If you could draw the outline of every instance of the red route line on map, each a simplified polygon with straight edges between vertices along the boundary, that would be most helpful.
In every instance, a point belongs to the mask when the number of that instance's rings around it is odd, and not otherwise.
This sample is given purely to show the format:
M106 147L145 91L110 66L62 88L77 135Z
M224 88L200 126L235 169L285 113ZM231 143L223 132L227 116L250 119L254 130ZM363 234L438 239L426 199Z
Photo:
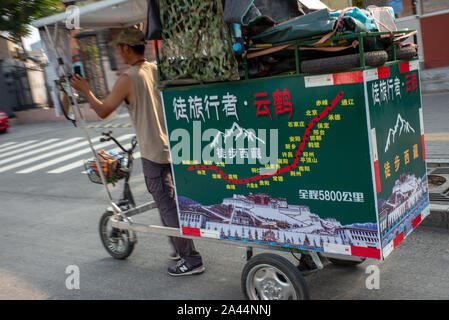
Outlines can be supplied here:
M305 132L300 145L297 150L295 155L295 159L294 163L286 166L275 171L274 172L245 179L231 179L221 170L214 166L192 166L188 168L189 171L196 170L211 170L215 171L220 174L223 179L227 181L235 184L239 184L246 183L263 179L267 178L284 173L290 171L298 166L300 156L304 148L309 136L311 130L313 126L330 112L334 108L344 95L344 93L342 90L337 96L322 112L311 120L306 127Z

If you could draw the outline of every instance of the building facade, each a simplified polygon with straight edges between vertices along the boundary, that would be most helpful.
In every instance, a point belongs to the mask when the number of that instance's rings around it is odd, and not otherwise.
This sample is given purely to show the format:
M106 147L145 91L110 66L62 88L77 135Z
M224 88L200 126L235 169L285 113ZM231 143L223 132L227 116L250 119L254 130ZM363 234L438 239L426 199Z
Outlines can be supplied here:
M0 59L10 59L14 58L16 54L16 50L13 41L7 37L0 35Z

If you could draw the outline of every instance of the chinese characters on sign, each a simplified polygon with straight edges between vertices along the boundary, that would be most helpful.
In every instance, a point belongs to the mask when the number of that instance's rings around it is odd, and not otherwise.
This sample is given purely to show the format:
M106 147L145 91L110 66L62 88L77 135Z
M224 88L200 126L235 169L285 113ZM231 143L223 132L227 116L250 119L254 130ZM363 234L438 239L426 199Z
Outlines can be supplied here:
M178 119L185 119L188 123L190 119L196 120L201 120L204 122L214 116L215 116L216 120L220 120L219 110L221 104L222 108L220 112L224 112L226 118L235 117L238 121L239 119L237 112L237 97L228 93L223 96L220 101L218 95L207 95L203 98L199 97L195 95L194 97L190 96L187 100L181 97L174 98L173 103L173 110L177 121Z
M293 108L291 101L290 94L289 90L285 89L281 93L278 88L272 95L273 97L273 104L275 108L276 117L280 114L287 113L288 111L289 115L288 118L290 118L292 114ZM257 106L256 115L259 116L268 115L272 121L272 115L270 111L269 105L271 104L271 100L267 98L269 93L265 92L263 93L257 93L253 96L258 100L254 101L254 105Z
M405 81L406 87L406 91L408 92L415 91L418 89L418 85L417 74L415 73L410 74L406 75L406 79L408 79Z
M340 191L318 190L299 190L299 198L305 200L322 200L326 201L349 202L364 202L364 194L361 192L344 192Z
M231 148L226 149L222 148L218 148L216 149L217 155L217 157L221 159L232 159L237 157L238 155L240 159L262 159L261 153L261 149L259 148L237 148L239 149Z
M377 103L379 105L382 103L391 101L402 98L401 90L401 86L405 86L406 92L408 93L418 90L418 81L416 72L414 72L405 76L406 80L403 84L397 76L393 79L382 79L373 83L371 86L371 96L373 101L374 107Z
M397 155L393 158L391 163L388 161L384 162L384 173L386 180L390 177L392 172L398 172L403 162L403 165L408 165L410 162L410 157L412 156L414 160L418 158L419 158L418 144L414 144L412 148L412 152L410 155L410 149L406 149L401 156Z
M184 119L188 122L193 119L205 122L213 117L217 120L220 120L220 112L224 114L226 118L233 117L239 120L237 109L238 100L236 96L228 92L227 94L222 96L220 101L218 95L207 95L203 97L194 96L190 96L186 99L182 97L177 97L173 99L173 111L177 120ZM253 105L257 106L256 116L267 115L272 119L272 115L269 107L273 104L276 116L286 113L288 113L288 119L292 116L293 108L291 101L290 91L285 89L281 92L278 88L272 95L273 101L270 100L267 92L254 94L256 100ZM245 100L244 105L248 104Z
M373 83L371 86L371 90L373 102L374 105L394 100L398 98L402 98L401 93L401 84L400 80L397 76L395 79L383 79Z

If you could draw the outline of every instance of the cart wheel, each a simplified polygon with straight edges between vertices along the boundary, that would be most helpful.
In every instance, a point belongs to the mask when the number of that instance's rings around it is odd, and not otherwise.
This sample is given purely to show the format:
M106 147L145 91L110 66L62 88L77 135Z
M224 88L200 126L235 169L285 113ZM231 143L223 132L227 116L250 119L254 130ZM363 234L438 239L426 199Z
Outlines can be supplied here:
M132 234L127 230L123 230L115 228L111 226L110 218L113 216L113 212L107 210L101 217L99 226L100 236L102 242L106 250L113 258L122 260L127 258L133 251L136 240L134 233Z
M251 258L246 264L243 270L241 281L242 289L246 298L250 300L305 300L309 299L308 289L305 281L300 271L289 261L285 258L274 254L264 253Z
M339 266L350 267L358 265L362 263L367 259L365 258L360 258L356 260L347 260L332 258L328 258L329 261L335 265Z

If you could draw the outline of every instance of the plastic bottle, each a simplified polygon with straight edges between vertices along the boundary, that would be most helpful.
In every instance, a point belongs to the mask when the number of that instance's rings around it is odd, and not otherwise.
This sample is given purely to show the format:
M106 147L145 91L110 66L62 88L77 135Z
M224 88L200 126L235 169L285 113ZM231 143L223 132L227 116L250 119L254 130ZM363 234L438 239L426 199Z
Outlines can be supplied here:
M244 51L244 39L242 38L241 25L236 23L233 23L231 27L231 31L233 43L233 49L235 53L240 53Z

